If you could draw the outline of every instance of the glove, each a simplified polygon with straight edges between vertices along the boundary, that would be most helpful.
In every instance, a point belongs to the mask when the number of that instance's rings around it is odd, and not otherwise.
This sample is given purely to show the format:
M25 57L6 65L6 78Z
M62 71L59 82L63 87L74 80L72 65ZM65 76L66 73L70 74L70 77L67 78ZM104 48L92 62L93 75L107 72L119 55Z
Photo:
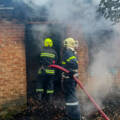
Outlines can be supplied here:
M76 74L72 71L71 70L68 74L69 77L72 78L73 78L73 75Z

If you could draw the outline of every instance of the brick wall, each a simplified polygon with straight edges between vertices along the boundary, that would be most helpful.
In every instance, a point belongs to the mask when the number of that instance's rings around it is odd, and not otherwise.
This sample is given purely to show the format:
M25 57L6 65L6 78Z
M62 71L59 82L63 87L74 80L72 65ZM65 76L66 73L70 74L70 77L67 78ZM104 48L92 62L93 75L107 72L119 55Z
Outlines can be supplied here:
M27 86L26 75L25 53L24 40L24 32L25 26L22 24L16 24L15 21L7 22L9 21L2 20L4 21L0 21L0 108L8 103L10 105L11 103L16 104L15 100L16 101L20 101L23 105L26 101L26 84ZM86 79L86 70L88 57L87 52L87 47L85 42L82 38L81 35L77 37L76 38L74 34L70 37L74 37L79 40L80 43L79 44L78 54L79 60L79 68L80 80L83 81ZM71 33L69 32L68 34L75 33L72 30Z
M17 100L17 105L19 102L24 104L26 101L26 72L25 53L25 49L23 41L24 39L24 25L22 24L17 24L13 21L10 22L3 20L1 21L0 22L0 108L4 107L4 105L11 104L13 100L14 102L12 103L15 104L16 102Z
M115 77L115 82L116 86L120 89L120 70L119 70Z
M79 42L79 47L77 51L78 55L78 59L79 69L78 68L79 72L79 77L80 81L81 81L85 84L88 78L87 72L88 64L88 48L86 43L82 38Z

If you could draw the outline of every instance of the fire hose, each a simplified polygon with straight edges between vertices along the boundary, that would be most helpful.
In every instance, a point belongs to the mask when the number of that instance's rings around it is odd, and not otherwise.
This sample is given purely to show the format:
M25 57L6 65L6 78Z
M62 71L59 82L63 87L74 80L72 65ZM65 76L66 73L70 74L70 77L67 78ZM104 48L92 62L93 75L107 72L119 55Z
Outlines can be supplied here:
M91 102L93 103L96 108L100 113L105 120L110 120L108 117L103 111L98 104L96 104L95 100L91 97L83 85L79 80L80 79L77 79L73 74L73 78L84 92L88 97ZM49 65L49 67L56 68L63 71L67 73L71 72L70 71L58 65Z

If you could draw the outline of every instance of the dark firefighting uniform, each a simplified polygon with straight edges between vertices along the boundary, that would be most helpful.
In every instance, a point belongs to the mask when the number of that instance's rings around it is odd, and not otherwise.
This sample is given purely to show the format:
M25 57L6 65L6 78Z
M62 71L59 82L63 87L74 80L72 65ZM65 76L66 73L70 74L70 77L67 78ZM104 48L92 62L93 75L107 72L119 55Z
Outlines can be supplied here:
M48 65L55 64L57 60L57 55L54 49L50 47L45 47L41 50L40 54L39 59L40 57L39 61L40 59L39 63L40 61L40 67L38 71L38 77L36 87L36 92L38 96L38 99L42 100L41 99L43 98L41 98L43 94L46 94L48 100L50 99L49 97L53 95L54 91L54 87L53 83L54 85L55 75L55 69L47 66L50 66Z
M75 52L71 49L65 49L64 53L63 54L62 62L62 66L67 69L73 74L71 75L66 74L68 73L64 73L63 76L64 80L63 81L64 93L66 105L66 111L69 117L73 120L79 120L81 119L80 116L81 118L80 113L80 106L78 100L76 96L76 82L73 78L72 75L75 74L79 74L77 73L78 69L78 62Z

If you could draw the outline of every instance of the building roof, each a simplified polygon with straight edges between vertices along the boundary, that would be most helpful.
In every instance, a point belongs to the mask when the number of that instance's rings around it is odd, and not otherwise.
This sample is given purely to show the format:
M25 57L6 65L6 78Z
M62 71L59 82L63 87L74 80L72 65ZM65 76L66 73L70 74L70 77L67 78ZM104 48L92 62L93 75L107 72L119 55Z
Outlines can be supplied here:
M16 19L22 22L29 21L46 21L47 19L47 12L45 8L43 7L39 8L38 11L39 14L35 14L35 11L30 7L28 5L21 1L16 1L16 2L12 0L0 0L0 19L6 19L10 20L12 19Z

